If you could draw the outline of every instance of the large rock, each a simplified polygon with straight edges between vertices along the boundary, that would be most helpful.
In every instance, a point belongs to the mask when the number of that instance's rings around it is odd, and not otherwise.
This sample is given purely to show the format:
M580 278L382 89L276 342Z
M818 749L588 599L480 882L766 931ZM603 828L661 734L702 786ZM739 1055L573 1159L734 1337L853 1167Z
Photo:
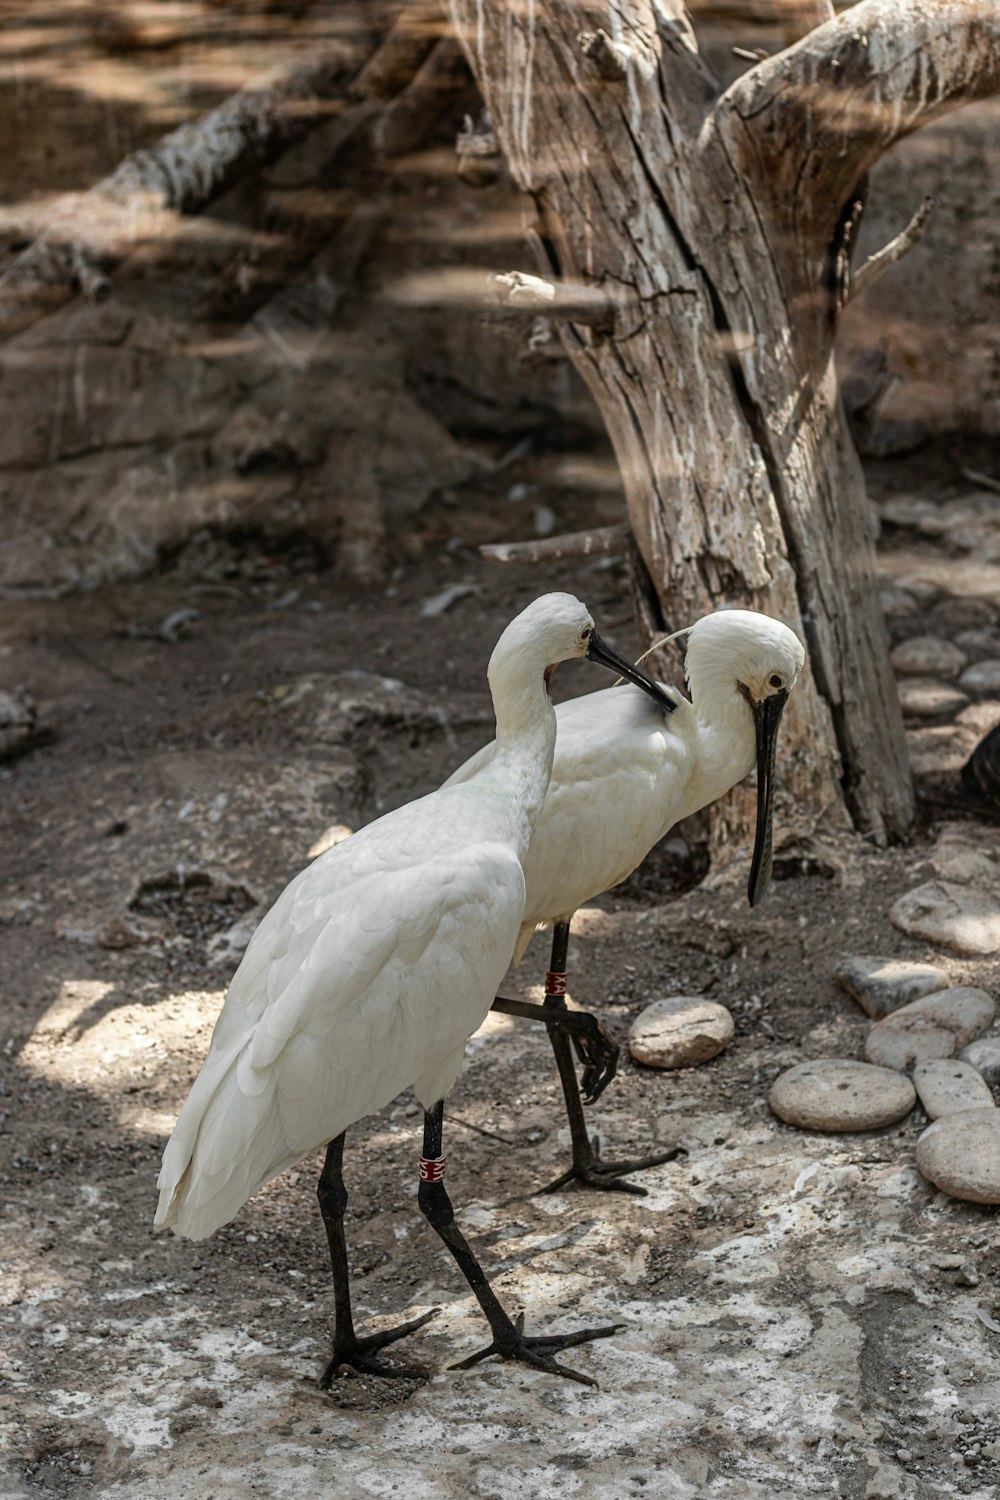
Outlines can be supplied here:
M970 987L958 987L925 996L895 1011L872 1028L866 1041L865 1055L869 1062L885 1067L908 1070L918 1063L937 1058L948 1058L991 1026L996 1012L995 1002L984 991Z
M968 699L966 695L951 684L928 678L917 677L902 680L898 688L900 705L905 718L930 718L953 714L967 705Z
M891 908L890 917L894 925L906 934L932 942L966 956L984 956L1000 951L1000 898L991 890L976 890L945 881L930 881L900 897Z
M835 980L858 1002L870 1017L877 1020L918 998L945 988L950 981L946 970L927 964L900 959L860 955L849 955L840 961L834 971Z
M955 1198L982 1203L1000 1203L1000 1111L977 1108L947 1115L931 1124L919 1139L916 1150L916 1164L921 1174L938 1188Z
M901 642L891 653L891 661L896 672L921 677L950 678L956 676L966 663L966 655L948 640L933 636L917 636Z
M896 1071L851 1060L820 1058L797 1065L778 1077L769 1091L768 1102L775 1114L790 1124L809 1129L834 1132L847 1132L875 1129L897 1121L909 1112L915 1102L915 1092L908 1079Z
M932 1120L969 1109L994 1107L993 1095L981 1074L971 1064L955 1059L935 1059L918 1063L913 1070L913 1082L925 1111Z
M705 1061L720 1053L734 1035L733 1019L726 1007L697 996L674 996L656 1002L645 1008L632 1024L628 1039L630 1053L637 1062L660 1069L680 1068Z

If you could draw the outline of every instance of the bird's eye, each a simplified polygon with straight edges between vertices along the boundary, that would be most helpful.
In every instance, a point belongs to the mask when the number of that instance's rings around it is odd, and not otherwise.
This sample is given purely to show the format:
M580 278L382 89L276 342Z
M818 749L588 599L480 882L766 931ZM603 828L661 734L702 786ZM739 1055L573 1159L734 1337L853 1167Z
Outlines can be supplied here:
M769 679L769 683L773 688L778 689L782 687L782 679L780 675L776 674L772 674Z
M589 639L592 633L592 628L588 628L583 631L581 635L581 640L585 641Z

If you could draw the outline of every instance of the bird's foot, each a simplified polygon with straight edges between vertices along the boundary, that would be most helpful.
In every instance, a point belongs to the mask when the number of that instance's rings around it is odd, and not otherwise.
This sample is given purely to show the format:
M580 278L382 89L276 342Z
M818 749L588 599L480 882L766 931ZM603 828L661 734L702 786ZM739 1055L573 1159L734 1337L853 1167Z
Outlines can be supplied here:
M536 1196L556 1192L576 1181L581 1187L604 1191L616 1191L630 1193L636 1196L647 1196L647 1190L639 1185L622 1180L626 1174L643 1170L675 1160L687 1151L682 1145L663 1153L619 1162L603 1162L599 1150L599 1137L595 1135L589 1143L590 1150L576 1152L571 1167L548 1185L538 1190Z
M376 1352L418 1330L439 1313L440 1309L435 1308L416 1319L385 1331L358 1338L352 1334L348 1337L335 1334L333 1354L319 1381L320 1388L328 1390L341 1366L346 1365L361 1373L390 1378L426 1379L429 1372L419 1367L388 1364L376 1357Z
M569 1037L579 1060L584 1066L580 1082L580 1089L585 1103L594 1103L616 1075L620 1047L597 1018L590 1013L553 1007L544 1018L547 1025Z
M560 1363L552 1356L557 1351L597 1339L610 1337L624 1328L623 1324L610 1325L593 1329L583 1329L572 1333L529 1336L524 1335L524 1316L522 1312L508 1328L494 1332L494 1338L490 1345L450 1367L454 1369L467 1369L494 1355L507 1360L515 1360L552 1374L557 1374L583 1384L597 1388L597 1380Z

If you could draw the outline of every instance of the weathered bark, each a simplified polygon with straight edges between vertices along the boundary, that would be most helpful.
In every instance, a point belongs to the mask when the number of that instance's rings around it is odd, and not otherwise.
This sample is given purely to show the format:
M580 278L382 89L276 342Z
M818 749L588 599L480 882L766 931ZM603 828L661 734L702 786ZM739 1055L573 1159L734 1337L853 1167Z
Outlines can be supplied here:
M329 115L332 97L342 94L359 61L354 49L342 45L326 49L319 59L262 88L242 90L199 119L181 125L151 149L137 151L122 161L115 171L85 193L64 195L50 210L46 230L10 263L0 277L0 339L12 336L80 292L94 300L102 300L109 290L105 273L137 244L161 231L165 214L195 212L225 191L239 175L277 155Z
M780 616L803 633L812 671L793 696L784 733L786 784L814 816L844 817L845 800L856 824L880 840L903 833L912 815L912 795L901 721L879 606L863 481L839 400L832 356L847 239L863 174L893 141L947 108L1000 86L1000 12L990 0L865 0L720 91L702 60L682 0L639 0L617 5L570 0L450 0L451 10L514 177L534 198L551 276L593 285L632 307L609 335L574 324L562 327L566 345L602 410L618 455L639 561L646 624L678 627L720 603L743 604ZM604 30L628 63L621 83L603 76L579 38ZM795 13L830 11L822 2Z

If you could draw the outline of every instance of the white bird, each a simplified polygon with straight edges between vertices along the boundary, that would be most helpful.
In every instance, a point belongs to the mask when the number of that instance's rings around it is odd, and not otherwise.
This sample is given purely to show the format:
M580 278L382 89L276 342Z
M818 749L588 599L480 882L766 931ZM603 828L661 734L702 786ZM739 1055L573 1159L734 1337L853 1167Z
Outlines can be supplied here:
M800 641L786 625L758 612L733 609L708 614L683 633L689 635L685 671L692 702L672 688L669 714L629 686L608 688L558 705L555 757L546 797L525 862L526 901L514 957L519 961L539 924L555 925L545 1006L552 1017L565 1017L566 959L571 918L577 909L626 878L673 825L727 793L757 764L758 791L756 838L748 886L750 905L759 902L771 877L772 791L776 738L782 711L806 656ZM598 1143L588 1137L569 1044L557 1020L549 1028L567 1104L573 1155L573 1166L550 1186L555 1189L574 1179L591 1187L644 1191L619 1180L621 1174L670 1159L676 1152L616 1165L600 1161ZM497 752L491 743L465 762L444 784L447 788L482 774ZM610 1062L584 1073L584 1086L591 1103L613 1076L617 1050L611 1042ZM496 1008L524 1014L524 1007L500 1000Z
M504 631L491 657L488 675L498 722L494 753L480 773L401 807L320 856L291 882L259 925L231 984L209 1050L163 1155L156 1226L201 1239L231 1219L254 1190L325 1143L330 1143L318 1191L331 1254L336 1312L334 1351L320 1384L328 1385L341 1362L377 1373L400 1373L374 1360L372 1352L420 1327L431 1314L381 1334L358 1339L352 1321L344 1228L343 1146L346 1128L411 1085L426 1113L419 1204L465 1273L492 1328L493 1343L470 1361L494 1353L583 1379L555 1362L552 1351L614 1332L613 1327L530 1339L504 1312L456 1224L443 1183L442 1102L460 1071L466 1041L484 1020L515 945L524 911L523 860L544 798L555 740L555 717L546 687L557 662L585 655L621 671L624 659L600 640L585 606L568 594L549 594L529 605ZM663 691L625 662L628 675L660 698Z

